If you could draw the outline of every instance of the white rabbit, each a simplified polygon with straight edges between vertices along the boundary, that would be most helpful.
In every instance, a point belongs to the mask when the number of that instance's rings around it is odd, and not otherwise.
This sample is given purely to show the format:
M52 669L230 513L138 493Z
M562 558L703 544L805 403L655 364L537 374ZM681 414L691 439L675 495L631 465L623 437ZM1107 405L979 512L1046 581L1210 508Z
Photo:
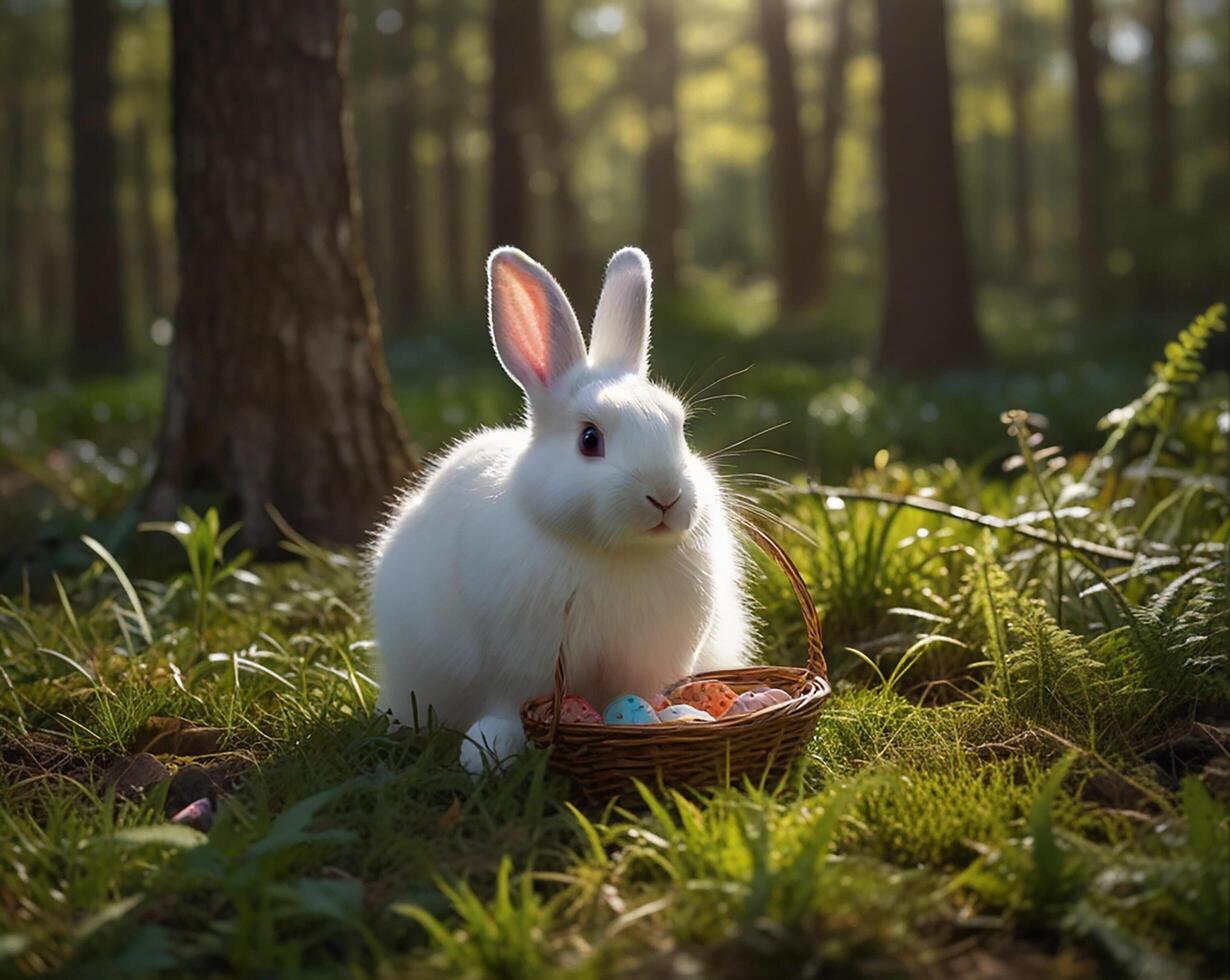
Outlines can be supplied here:
M525 392L527 409L523 426L483 430L455 444L397 504L391 519L377 532L371 572L372 610L381 659L379 708L403 724L411 722L412 692L423 723L429 706L443 725L466 733L461 762L474 775L524 747L518 709L524 700L550 692L562 638L566 643L569 692L587 697L599 709L620 693L655 694L665 684L695 671L741 666L753 642L742 584L743 561L715 475L684 441L685 410L676 397L647 380L651 278L648 260L638 248L624 248L611 258L594 320L588 357L572 306L550 273L517 249L500 247L488 259L490 329L499 361Z

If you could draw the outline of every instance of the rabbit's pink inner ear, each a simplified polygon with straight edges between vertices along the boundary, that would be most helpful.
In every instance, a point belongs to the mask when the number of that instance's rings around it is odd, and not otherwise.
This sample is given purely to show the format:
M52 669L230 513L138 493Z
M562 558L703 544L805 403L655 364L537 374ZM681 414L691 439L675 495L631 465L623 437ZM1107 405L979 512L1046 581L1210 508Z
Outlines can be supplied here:
M502 324L505 338L542 384L547 383L551 367L551 345L549 339L550 317L550 305L545 289L531 272L520 269L512 262L498 261L493 264L493 293L498 321Z

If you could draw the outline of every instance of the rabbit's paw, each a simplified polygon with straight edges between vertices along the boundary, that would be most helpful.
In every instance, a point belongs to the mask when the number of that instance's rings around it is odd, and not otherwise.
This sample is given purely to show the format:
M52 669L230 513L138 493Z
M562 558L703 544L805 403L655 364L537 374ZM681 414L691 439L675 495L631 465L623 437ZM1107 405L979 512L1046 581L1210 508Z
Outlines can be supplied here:
M468 729L461 747L460 762L472 779L477 779L487 770L498 771L506 763L522 751L525 745L525 737L519 718L494 715L489 715L482 718Z

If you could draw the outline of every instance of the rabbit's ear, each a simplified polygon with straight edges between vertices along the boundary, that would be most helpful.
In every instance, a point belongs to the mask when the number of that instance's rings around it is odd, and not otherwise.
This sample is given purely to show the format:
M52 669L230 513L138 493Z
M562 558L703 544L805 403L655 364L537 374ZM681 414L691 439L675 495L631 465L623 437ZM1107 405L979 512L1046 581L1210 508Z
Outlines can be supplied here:
M651 270L647 256L639 248L627 247L615 253L608 264L603 287L595 315L590 345L591 363L595 366L613 366L632 373L645 374L648 367L650 320Z
M501 247L491 253L488 262L490 328L498 357L508 374L530 395L545 389L585 357L584 341L571 305L562 290L547 270L515 247Z

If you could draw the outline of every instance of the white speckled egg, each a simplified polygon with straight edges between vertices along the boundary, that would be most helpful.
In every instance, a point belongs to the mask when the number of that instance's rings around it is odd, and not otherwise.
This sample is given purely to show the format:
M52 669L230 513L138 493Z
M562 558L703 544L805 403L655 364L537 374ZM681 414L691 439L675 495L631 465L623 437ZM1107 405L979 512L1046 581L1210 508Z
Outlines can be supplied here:
M658 711L658 719L664 723L678 722L693 723L714 721L713 717L708 711L686 704L668 706Z

